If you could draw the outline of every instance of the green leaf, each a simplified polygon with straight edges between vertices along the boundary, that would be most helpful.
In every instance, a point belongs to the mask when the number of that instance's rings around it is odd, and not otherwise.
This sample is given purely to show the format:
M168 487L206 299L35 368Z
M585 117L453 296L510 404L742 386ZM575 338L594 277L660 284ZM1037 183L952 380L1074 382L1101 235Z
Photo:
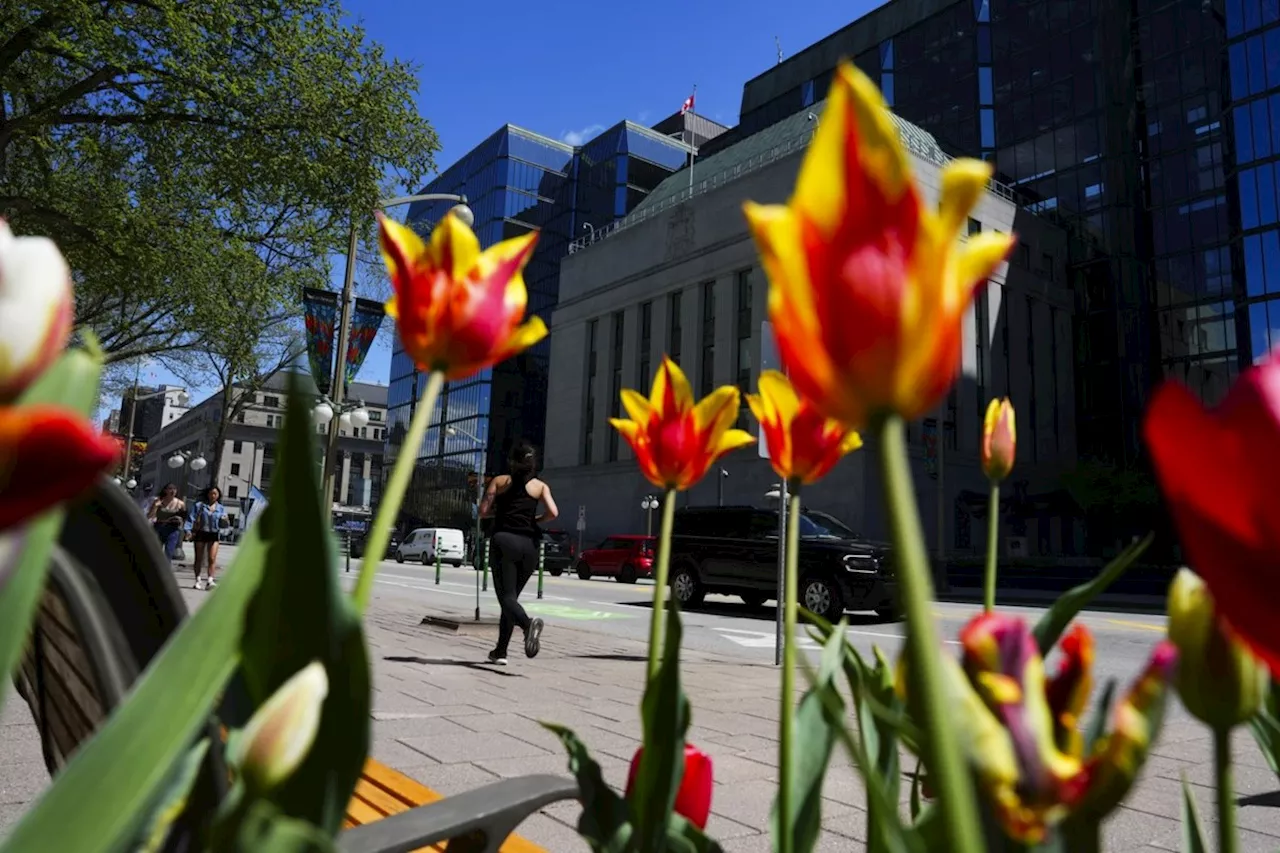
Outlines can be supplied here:
M543 721L542 726L556 735L561 741L569 755L569 772L577 779L583 809L578 826L579 835L590 844L593 850L605 853L618 853L628 850L633 829L630 823L627 803L612 790L605 781L599 766L590 755L588 749L568 727Z
M110 716L101 730L76 753L51 787L0 845L2 853L23 853L34 850L61 850L91 853L115 851L131 838L145 818L144 811L157 797L204 723L236 664L244 614L262 576L266 550L255 529L249 532L215 593L183 625L142 674L126 702Z
M1208 853L1209 848L1201 822L1192 792L1183 773L1181 781L1182 793L1182 819L1183 853Z
M1042 655L1047 656L1074 617L1120 577L1146 550L1154 539L1154 533L1149 533L1146 537L1127 548L1119 555L1095 578L1068 591L1058 598L1032 630Z
M912 782L910 790L910 814L913 822L919 823L922 807L921 800L922 778L922 765L921 760L917 758L915 767L912 777Z
M317 461L313 456L314 438L308 409L299 390L297 375L291 375L286 420L281 434L271 492L272 502L266 522L267 557L261 586L247 615L241 652L244 681L256 709L290 677L316 659L324 663L330 686L316 740L300 768L269 797L286 815L306 820L337 834L367 756L370 736L370 675L361 621L340 586L334 541L318 500Z
M723 853L721 846L714 840L708 837L704 833L682 816L678 815L673 815L668 826L665 851L669 853Z
M800 853L808 853L813 850L821 833L821 816L823 783L837 735L834 728L843 728L843 702L834 684L844 655L844 621L839 629L830 633L823 649L817 675L811 679L811 686L802 698L796 713L794 730L791 734L794 768L791 776L793 787L791 793L793 825L786 827L780 826L777 798L771 811L770 824L775 849L780 848L784 832L792 841L791 848ZM841 709L839 715L831 712L837 707Z
M1084 750L1086 755L1091 753L1095 744L1105 733L1117 683L1116 679L1112 678L1108 680L1097 701L1093 716L1086 730L1084 737Z
M170 829L186 807L191 792L210 746L208 739L203 739L190 749L175 769L166 789L162 792L159 804L140 837L137 847L138 853L155 853L160 850Z
M637 826L639 851L659 851L684 772L685 735L690 723L690 707L680 685L679 660L682 631L678 605L673 598L669 603L661 664L646 688L641 704L643 748L636 779L629 801L633 823Z
M23 526L0 534L0 676L14 672L25 649L32 621L44 589L49 559L65 518L65 507L56 507L31 520ZM89 416L97 403L101 361L80 349L67 352L26 390L17 405L55 404ZM0 677L0 705L3 704L10 680L6 677Z
M330 853L336 849L331 836L320 829L304 821L285 816L270 802L259 800L249 805L241 816L235 834L235 850L259 853Z
M1249 721L1249 727L1259 748L1273 773L1280 775L1280 720L1264 709Z

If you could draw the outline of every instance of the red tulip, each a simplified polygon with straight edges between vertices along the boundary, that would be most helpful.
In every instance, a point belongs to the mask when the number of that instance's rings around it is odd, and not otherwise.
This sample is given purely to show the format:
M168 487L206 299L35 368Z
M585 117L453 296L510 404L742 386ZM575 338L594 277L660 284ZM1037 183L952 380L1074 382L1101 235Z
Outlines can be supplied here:
M686 743L685 750L684 771L674 804L674 810L700 829L705 828L710 812L713 787L713 771L710 757L693 746ZM630 766L625 794L629 797L638 774L643 747L636 751Z
M980 457L982 470L991 482L998 483L1007 477L1013 467L1016 454L1016 434L1014 409L1008 398L991 399L984 420Z
M0 531L14 526L65 500L76 496L89 487L99 474L114 464L118 455L118 444L111 438L94 429L88 421L73 412L50 406L27 406L23 407L0 407Z
M1280 607L1274 594L1280 582L1280 501L1276 501L1276 484L1280 482L1280 404L1280 350L1264 362L1244 372L1218 408L1209 412L1183 387L1168 382L1155 393L1144 422L1145 435L1157 475L1191 565L1210 587L1217 610L1238 636L1280 677Z

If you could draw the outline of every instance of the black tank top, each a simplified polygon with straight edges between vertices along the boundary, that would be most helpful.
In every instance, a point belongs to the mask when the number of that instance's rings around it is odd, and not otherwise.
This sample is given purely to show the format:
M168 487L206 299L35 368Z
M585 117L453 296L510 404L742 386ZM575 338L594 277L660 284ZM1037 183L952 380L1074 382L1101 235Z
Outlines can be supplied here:
M496 495L494 503L494 532L506 532L535 537L539 534L535 519L539 500L528 495L527 486L532 477L517 478L513 475L508 489Z

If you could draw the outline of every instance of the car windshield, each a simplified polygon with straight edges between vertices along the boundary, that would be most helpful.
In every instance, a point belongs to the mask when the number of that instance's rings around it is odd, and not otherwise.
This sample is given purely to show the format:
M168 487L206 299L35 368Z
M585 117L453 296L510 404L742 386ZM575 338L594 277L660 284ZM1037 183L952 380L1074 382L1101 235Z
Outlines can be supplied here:
M562 531L548 531L548 538L557 542L562 542L566 541L570 538L567 533Z
M824 513L807 511L802 513L801 518L800 533L802 537L825 538L856 538L855 532L849 527L828 514Z

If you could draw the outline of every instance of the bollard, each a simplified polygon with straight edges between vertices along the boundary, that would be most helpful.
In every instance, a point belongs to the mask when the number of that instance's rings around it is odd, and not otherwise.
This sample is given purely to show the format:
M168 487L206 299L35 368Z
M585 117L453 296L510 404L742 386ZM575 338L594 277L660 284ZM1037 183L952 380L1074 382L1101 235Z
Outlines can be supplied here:
M484 544L483 536L478 541L475 556L476 565L473 566L473 575L475 579L475 600L476 604L474 617L477 622L480 620L480 587L479 566L480 562L483 558L481 551Z
M486 547L483 557L482 566L482 591L487 592L488 588L489 568L489 549Z
M440 548L436 547L435 560L435 585L439 585L441 580L441 559L439 549Z
M544 568L545 548L545 543L540 541L539 546L538 574L537 595L537 599L543 599Z
M351 557L350 553L351 549L351 532L348 530L346 541L346 572L350 573L350 563Z

